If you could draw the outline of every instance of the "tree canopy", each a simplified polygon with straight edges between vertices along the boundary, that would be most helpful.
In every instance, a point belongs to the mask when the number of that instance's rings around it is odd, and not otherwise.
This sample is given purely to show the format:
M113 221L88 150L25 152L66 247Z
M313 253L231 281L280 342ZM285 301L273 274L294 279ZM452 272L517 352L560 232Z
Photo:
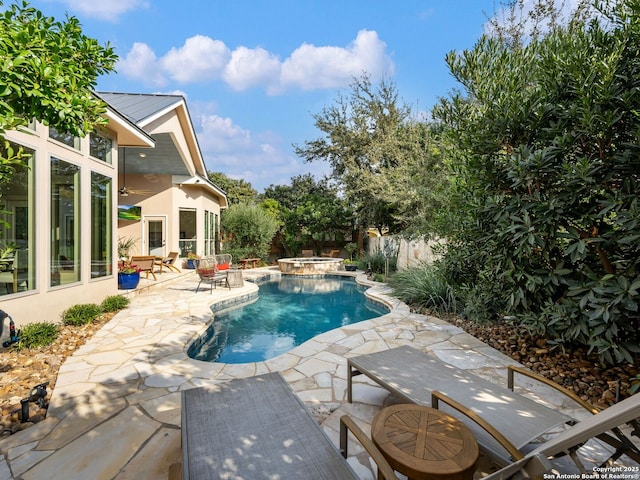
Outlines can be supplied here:
M318 139L307 141L301 146L295 146L296 154L308 161L328 161L332 168L332 177L340 188L343 196L357 214L359 223L365 228L371 226L394 233L404 231L413 224L417 214L421 218L428 216L439 203L433 193L439 191L442 178L439 174L441 158L428 127L411 116L411 109L399 99L396 85L387 81L382 81L375 87L366 75L352 82L350 96L339 95L333 104L314 115L315 125L324 135Z
M354 220L351 209L339 195L336 189L330 186L326 179L317 181L309 174L292 177L290 186L283 185L271 186L266 189L262 195L263 201L260 206L271 211L276 211L280 226L277 239L289 256L297 256L304 245L312 245L318 251L322 242L336 238L344 238L346 234L351 234L354 228Z
M253 203L257 200L258 196L257 192L250 183L242 179L233 179L221 172L212 172L207 172L209 180L226 192L228 201L229 204L248 203Z
M96 124L103 123L104 104L93 93L98 75L113 71L117 57L111 47L99 45L97 41L84 35L77 19L69 16L63 23L45 15L24 3L14 4L0 14L0 134L26 124L34 118L61 131L84 137Z
M450 53L446 60L463 90L440 102L433 115L446 126L456 149L456 228L452 230L445 264L451 281L467 291L467 310L479 318L491 318L497 314L515 316L553 334L557 342L574 341L590 346L608 361L631 360L630 352L638 352L638 337L640 298L640 138L640 18L634 1L602 3L600 16L586 22L573 21L527 43L507 42L500 38L483 36L471 50Z

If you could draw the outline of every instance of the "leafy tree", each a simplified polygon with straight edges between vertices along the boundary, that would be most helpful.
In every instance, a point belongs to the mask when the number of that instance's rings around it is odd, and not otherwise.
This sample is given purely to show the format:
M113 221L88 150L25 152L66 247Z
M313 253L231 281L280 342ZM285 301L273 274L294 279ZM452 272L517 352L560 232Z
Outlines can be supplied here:
M226 192L229 204L248 203L254 203L257 199L257 191L252 187L250 183L242 179L233 179L221 172L211 172L207 172L209 180Z
M623 0L603 6L602 16L584 23L574 21L524 45L483 36L471 50L447 55L451 72L465 89L444 100L434 109L434 116L450 128L458 174L455 203L459 209L444 265L450 281L466 292L467 309L479 316L513 315L553 334L558 343L569 341L587 345L608 362L632 361L632 353L637 353L640 300L640 163L640 115L640 19L635 2Z
M278 217L281 223L277 238L288 255L294 256L300 253L301 248L305 245L313 245L316 251L320 250L321 243L331 236L342 237L353 230L353 215L349 206L338 194L337 190L329 185L328 181L324 179L316 182L309 173L291 178L291 185L272 185L266 189L262 195L265 205L268 201L272 207L277 206L279 212Z
M97 124L107 123L102 116L106 107L93 93L98 75L113 71L117 57L109 46L100 46L97 41L84 35L77 18L69 17L63 22L59 22L22 2L11 6L0 15L0 110L0 135L9 130L24 126L34 118L61 131L84 137Z
M298 175L291 178L291 185L269 185L260 196L264 199L272 199L277 201L282 208L293 210L299 206L308 194L316 194L325 195L330 194L335 195L335 190L330 187L327 179L316 180L310 173Z
M240 203L232 205L221 213L221 226L226 238L224 245L224 253L231 253L236 260L244 258L267 258L272 240L276 232L278 225L277 221L271 215L265 215L264 210L256 205Z
M423 206L429 203L421 200L422 187L429 186L435 177L429 177L438 163L431 147L432 139L426 126L412 119L410 108L400 102L394 83L383 81L375 89L367 75L353 81L351 94L347 97L340 95L333 104L314 115L315 125L323 133L323 137L305 142L303 146L295 146L296 153L307 161L328 161L332 168L332 176L339 184L346 200L352 205L362 226L376 226L381 232L385 226L392 232L402 231L411 223L407 220L416 216L416 200ZM420 174L421 184L413 181L416 173Z

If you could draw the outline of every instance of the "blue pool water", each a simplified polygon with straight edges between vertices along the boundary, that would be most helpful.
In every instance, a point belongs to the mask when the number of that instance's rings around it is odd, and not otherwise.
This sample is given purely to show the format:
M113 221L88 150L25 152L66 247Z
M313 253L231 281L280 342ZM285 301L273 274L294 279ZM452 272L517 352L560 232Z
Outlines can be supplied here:
M385 308L366 299L363 287L358 286L353 279L332 276L311 278L283 276L280 280L260 284L258 300L215 315L214 321L204 334L190 346L188 354L193 359L225 363L246 363L266 360L286 352L319 334L338 327L380 316L389 311Z

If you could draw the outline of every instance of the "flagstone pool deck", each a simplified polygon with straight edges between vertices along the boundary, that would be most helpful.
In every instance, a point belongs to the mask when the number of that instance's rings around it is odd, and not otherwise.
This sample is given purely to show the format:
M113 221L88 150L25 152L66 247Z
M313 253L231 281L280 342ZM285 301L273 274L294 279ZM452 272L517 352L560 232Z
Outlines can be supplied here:
M177 275L163 274L167 281L147 282L131 299L130 305L121 311L61 366L45 420L0 441L0 480L167 479L169 465L181 461L181 390L279 370L300 398L312 411L335 444L339 443L339 416L348 412L367 432L373 415L389 400L388 392L362 376L354 378L354 404L347 403L347 358L407 344L434 352L440 359L500 383L505 383L507 367L513 360L457 328L438 318L411 313L407 305L390 296L386 286L369 282L360 274L357 281L370 285L367 296L390 307L390 312L384 316L339 328L315 337L287 353L268 361L245 364L208 363L191 359L186 354L187 345L205 330L212 318L211 305L254 294L258 287L246 280L243 287L231 289L217 287L211 294L207 286L196 293L198 278L193 271ZM351 442L349 462L362 479L375 479L372 466L363 450ZM532 392L540 401L578 416L577 412L552 390L541 386ZM245 279L270 273L270 269L244 270Z

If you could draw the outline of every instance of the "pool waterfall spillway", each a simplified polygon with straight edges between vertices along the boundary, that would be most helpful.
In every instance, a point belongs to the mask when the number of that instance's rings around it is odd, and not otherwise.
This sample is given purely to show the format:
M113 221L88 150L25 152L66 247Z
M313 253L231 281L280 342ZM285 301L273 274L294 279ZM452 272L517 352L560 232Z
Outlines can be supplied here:
M340 258L322 257L302 257L298 258L287 258L279 259L278 262L280 271L284 274L303 275L315 275L333 271L340 270L343 263L344 259Z

